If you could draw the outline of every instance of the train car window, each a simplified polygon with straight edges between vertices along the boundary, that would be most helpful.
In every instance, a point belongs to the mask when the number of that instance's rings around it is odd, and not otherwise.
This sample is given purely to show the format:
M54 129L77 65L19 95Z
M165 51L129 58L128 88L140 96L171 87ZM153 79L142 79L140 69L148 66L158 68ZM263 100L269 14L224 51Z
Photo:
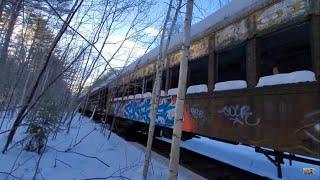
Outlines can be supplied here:
M124 87L122 86L119 87L114 89L114 91L116 91L115 95L116 93L116 97L122 97L124 95L123 92Z
M246 48L245 44L242 44L238 46L231 49L220 52L217 53L217 60L218 58L217 67L218 65L217 73L216 82L222 82L234 80L246 80Z
M189 62L188 66L189 66L188 72L189 71L188 75L190 76L189 79L188 86L204 84L207 84L208 80L208 56L202 58Z
M309 38L310 30L310 23L305 23L297 26L274 33L267 36L259 39L261 51L260 56L261 60L260 71L260 76L266 76L281 73L287 73L295 71L304 70L312 70L311 50L310 43L310 36Z
M176 88L178 87L179 76L179 72L180 66L176 66L171 68L170 67L171 81L171 82L169 86L169 89Z
M134 87L134 82L130 82L128 86L127 96L128 95L134 95L134 91L135 85Z
M101 106L103 107L107 106L106 105L108 94L108 88L105 88L102 92L102 102Z
M135 81L134 84L135 91L134 94L141 94L142 92L142 84L143 80L141 79L139 79Z
M145 92L152 92L154 77L154 75L149 75L151 76L147 76L145 80Z
M161 90L165 90L166 80L166 70L164 69L162 73L162 79Z

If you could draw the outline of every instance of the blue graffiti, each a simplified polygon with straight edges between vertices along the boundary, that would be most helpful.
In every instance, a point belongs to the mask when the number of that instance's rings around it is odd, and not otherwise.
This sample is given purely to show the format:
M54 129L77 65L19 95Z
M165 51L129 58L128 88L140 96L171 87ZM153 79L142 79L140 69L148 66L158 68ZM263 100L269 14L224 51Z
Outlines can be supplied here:
M174 104L170 103L172 102L171 98L165 98L160 101L157 113L157 123L162 124L169 127L173 126L174 120L173 111L175 107ZM170 113L172 114L169 114Z
M124 108L123 117L129 119L146 123L149 123L151 118L151 100L149 99L139 99L137 100L131 100L125 103L121 106L121 102L119 102L115 103L115 112L116 116L121 117L120 112L121 108ZM157 117L156 124L162 126L168 127L172 127L174 122L174 111L175 105L171 102L173 102L170 96L169 98L164 98L160 100L158 109L157 113Z
M139 113L140 113L138 118L145 122L145 123L149 123L151 118L150 119L151 115L151 103L150 99L146 99L142 100L142 103L138 105L139 109Z
M124 115L126 118L134 120L143 122L148 123L150 122L150 111L151 113L150 100L148 99L140 100L133 100L128 102L125 106L124 111Z

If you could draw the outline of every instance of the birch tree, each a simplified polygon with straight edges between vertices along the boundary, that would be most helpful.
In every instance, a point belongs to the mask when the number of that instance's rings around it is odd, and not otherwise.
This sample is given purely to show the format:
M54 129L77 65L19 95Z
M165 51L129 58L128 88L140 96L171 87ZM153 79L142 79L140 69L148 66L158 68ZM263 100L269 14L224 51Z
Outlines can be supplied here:
M165 36L168 22L170 18L171 11L173 2L174 1L170 0L168 9L164 24L162 30L162 34L160 42L158 59L157 60L157 65L155 82L153 87L151 103L151 118L149 126L148 138L146 152L145 157L145 161L143 173L144 178L146 179L147 177L149 166L151 159L151 152L153 140L154 136L155 124L157 117L157 113L160 99L161 91L162 79L163 71L165 60L170 43L171 38L173 30L174 30L175 26L182 3L182 0L178 0L178 5L168 33L167 39L165 42Z
M186 92L186 87L188 67L188 63L190 56L190 43L191 39L190 34L192 17L193 5L193 0L188 0L186 7L186 12L184 24L183 43L183 55L182 59L180 63L180 67L178 87L178 91L176 105L175 110L174 125L171 148L170 156L169 169L169 180L176 180L178 176L179 165L180 149L180 145L182 132L183 122L183 115L184 103Z

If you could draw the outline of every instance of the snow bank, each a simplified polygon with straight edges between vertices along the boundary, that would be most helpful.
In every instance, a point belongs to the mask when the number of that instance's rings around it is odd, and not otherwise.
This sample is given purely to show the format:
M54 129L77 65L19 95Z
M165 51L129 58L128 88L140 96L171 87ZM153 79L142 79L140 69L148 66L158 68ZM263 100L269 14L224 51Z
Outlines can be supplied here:
M113 101L118 101L122 100L122 97L118 97L113 99L115 100Z
M131 96L128 96L129 101L130 100L135 99L135 96L133 95L129 95Z
M143 98L148 98L152 97L152 93L151 92L147 92L143 94Z
M177 95L178 91L178 88L173 88L168 90L168 94L169 96L176 95Z
M234 80L232 81L220 82L215 84L214 92L215 91L221 91L225 90L240 89L247 88L247 82L243 80Z
M160 93L161 96L165 96L165 91L163 90L161 90L161 95Z
M206 84L200 84L202 85L197 85L189 86L187 89L187 94L192 94L197 93L208 92L208 88Z
M316 81L315 74L314 72L305 70L306 71L297 71L289 73L284 73L272 75L268 76L260 77L257 87L268 86L282 84L287 84L303 82L311 82Z
M135 97L137 99L142 98L142 94L136 94Z

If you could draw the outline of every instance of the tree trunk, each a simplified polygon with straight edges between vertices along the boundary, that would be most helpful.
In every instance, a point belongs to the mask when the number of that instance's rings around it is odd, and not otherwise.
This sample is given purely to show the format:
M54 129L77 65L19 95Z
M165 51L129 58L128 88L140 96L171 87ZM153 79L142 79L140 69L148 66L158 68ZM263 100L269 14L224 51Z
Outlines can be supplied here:
M51 45L49 52L46 56L45 58L45 62L39 74L36 79L35 84L32 86L30 94L26 97L22 106L18 113L18 114L12 127L9 134L5 145L3 149L2 153L5 153L7 150L9 145L12 141L16 131L22 122L24 115L24 114L33 98L40 82L42 77L43 76L46 69L50 60L52 54L59 41L66 30L74 15L81 5L83 1L83 0L78 4L78 0L77 0L71 10L67 18L67 22L63 24L63 25L56 37Z
M147 179L148 169L150 164L151 158L151 152L154 135L155 125L160 98L162 81L162 77L165 59L167 55L167 51L169 46L171 37L179 12L182 2L182 0L179 0L179 3L175 13L175 15L170 28L165 47L163 52L163 47L165 35L167 27L167 24L169 20L171 12L172 4L173 1L171 0L169 4L169 5L166 17L162 31L162 34L160 44L160 50L159 55L157 61L156 80L155 81L152 94L151 107L151 120L149 126L148 138L146 151L145 158L144 168L143 173L144 179Z
M125 86L123 90L124 90L121 97L121 101L119 106L121 106L116 110L115 108L114 113L115 111L113 119L112 124L110 127L108 136L108 140L110 139L112 132L116 124L116 117L119 112L120 109L122 105L123 100L124 102L124 97L127 93L128 89L129 90L128 86ZM115 86L116 88L117 86L117 82Z
M39 38L39 34L41 30L40 25L40 21L38 18L37 25L34 35L35 34L32 41L31 46L28 52L28 55L26 59L27 63L26 68L28 72L27 77L25 81L25 83L23 87L22 93L20 97L20 100L18 105L19 107L23 105L23 101L25 97L25 95L27 91L30 81L32 72L32 64L33 66L32 58L34 51L36 45L35 45L38 38Z
M1 55L0 62L1 63L5 63L7 59L8 55L8 51L10 40L11 42L11 37L13 33L14 27L15 24L21 8L22 6L22 0L17 0L15 3L14 8L11 12L10 19L7 31L5 35L4 43L0 54Z
M0 0L0 22L2 22L2 16L4 9L5 6L7 2L7 0Z
M193 0L188 0L187 3L185 19L184 26L183 52L183 59L181 60L180 67L179 77L178 90L176 105L175 111L174 126L172 138L172 143L171 148L169 168L169 180L176 180L178 176L179 164L180 148L180 144L182 132L183 120L183 116L184 102L186 91L186 86L188 67L189 54L190 42L190 33L192 16L193 6Z

